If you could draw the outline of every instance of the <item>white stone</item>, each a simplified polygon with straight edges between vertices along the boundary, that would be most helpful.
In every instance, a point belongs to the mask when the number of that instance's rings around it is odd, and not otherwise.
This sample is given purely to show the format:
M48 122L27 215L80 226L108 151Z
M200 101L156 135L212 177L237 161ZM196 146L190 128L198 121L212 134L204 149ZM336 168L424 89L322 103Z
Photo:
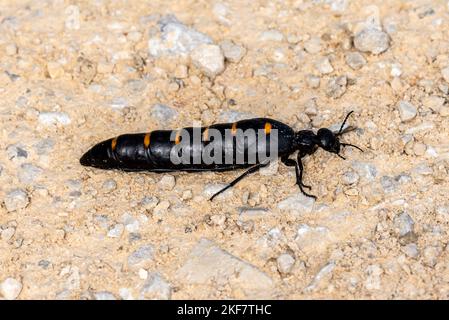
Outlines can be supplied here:
M315 62L315 66L318 71L322 74L328 74L333 72L334 70L334 69L331 64L328 57L322 57Z
M66 8L65 12L66 16L65 23L65 27L70 30L76 30L80 29L80 11L78 6L74 5L70 5Z
M246 49L242 46L238 45L233 42L229 40L224 40L219 44L223 52L224 57L229 61L234 63L238 63L243 57L246 53Z
M21 209L25 208L29 203L29 198L27 192L21 189L14 189L7 193L5 198L4 201L6 209L8 212L12 212Z
M0 285L0 294L7 300L15 300L20 294L22 290L22 285L21 281L11 277L7 277Z
M449 83L449 67L446 67L442 69L441 72L442 75L444 80Z
M316 54L320 52L321 50L321 41L319 37L312 37L304 43L304 48L308 53L312 54Z
M402 100L401 100L398 105L398 111L399 109L400 117L402 122L406 122L410 121L415 118L417 114L417 110L415 106L409 102Z
M292 195L278 203L277 207L281 210L286 211L290 211L299 214L307 213L312 211L315 201L315 199L304 195L300 192L296 192L298 193Z
M259 37L259 40L262 41L272 41L279 42L283 41L284 37L282 33L280 31L276 30L266 30L268 31L264 31Z
M115 226L108 231L107 236L113 238L119 238L123 233L124 229L124 225L122 224L116 224Z
M64 125L68 125L72 122L68 114L63 112L41 112L38 117L39 122L44 125L49 126L55 125L57 124Z
M148 42L149 52L151 56L158 57L164 55L175 55L186 56L195 48L203 44L212 44L213 42L210 37L181 23L173 15L168 15L161 18L158 23L160 27L161 33L158 35L150 38Z
M222 52L219 46L211 44L205 44L199 46L192 50L190 55L192 63L198 68L207 76L213 78L223 72L225 68L224 61L224 57Z
M327 264L322 268L320 270L315 276L311 283L305 288L305 292L310 292L314 290L331 277L332 271L333 271L335 267L335 262L331 262Z
M174 176L170 175L164 175L161 179L158 184L162 190L171 190L175 187L176 181Z
M1 234L1 239L4 241L8 241L14 236L16 229L12 227L10 227L5 229L0 232Z
M181 268L176 273L176 278L180 282L192 285L204 285L210 283L228 284L235 291L243 293L243 298L269 298L273 296L274 284L271 278L263 272L259 270L254 266L234 256L218 247L212 241L202 238L193 249Z
M360 51L365 52L369 52L373 54L379 54L385 51L389 48L390 44L390 39L388 34L376 28L366 28L361 31L355 35L354 40L354 46Z
M290 254L284 253L285 254L281 254L277 259L277 265L279 272L283 274L287 274L290 273L294 265L295 261L294 256L293 258Z
M116 298L111 292L105 291L100 291L102 292L98 292L94 293L94 296L96 300L116 300Z
M140 299L156 300L171 300L172 289L169 283L165 281L165 280L159 273L155 272L148 274L147 280L143 286L140 293L141 294Z
M382 275L383 271L380 267L380 266L375 264L373 265L369 265L366 269L367 277L366 277L364 285L367 290L379 290L381 287L381 280L380 276Z

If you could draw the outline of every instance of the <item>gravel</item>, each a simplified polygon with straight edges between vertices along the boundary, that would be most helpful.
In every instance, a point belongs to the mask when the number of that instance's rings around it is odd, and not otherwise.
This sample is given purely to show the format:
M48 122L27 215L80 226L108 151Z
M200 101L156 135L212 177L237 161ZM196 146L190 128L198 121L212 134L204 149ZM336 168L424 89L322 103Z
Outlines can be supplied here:
M289 211L299 215L310 212L312 211L315 203L315 199L304 195L300 192L298 192L290 196L283 200L277 204L277 208L283 211Z
M280 31L272 29L272 30L263 31L259 37L259 41L266 41L281 42L284 40L284 36Z
M319 87L321 78L315 75L309 74L310 75L306 75L306 79L307 85L311 88L315 89Z
M356 184L359 180L360 177L359 177L358 173L352 170L349 170L344 173L341 178L342 183L346 185L352 185Z
M154 251L153 246L149 244L140 247L128 256L128 265L133 266L143 263L151 261L153 259Z
M441 69L441 74L444 80L448 83L449 83L449 67L444 67L446 68Z
M219 44L224 56L226 60L231 62L234 63L238 63L245 56L246 52L246 50L243 46L235 44L233 41L229 40L225 40L219 43Z
M0 294L4 299L9 300L15 300L20 294L22 290L22 285L21 281L11 277L8 277L0 283Z
M295 258L290 255L291 254L285 253L283 254L281 254L277 259L277 267L280 273L285 274L289 274L292 270L293 267L295 263Z
M149 54L154 57L158 57L166 55L173 55L186 56L193 50L199 46L205 44L212 44L213 42L209 36L185 25L178 20L174 15L166 15L159 20L158 24L160 28L160 34L150 38L148 42Z
M158 184L162 190L171 190L175 187L176 183L175 177L171 175L164 175L161 179Z
M95 300L116 300L116 298L113 293L106 291L101 291L93 294L95 298Z
M308 53L312 54L316 54L320 52L321 50L321 40L320 38L315 36L316 37L312 37L304 43L304 48Z
M161 104L156 104L151 107L150 113L151 117L158 121L161 124L165 124L175 119L178 115L178 111L175 109L171 107Z
M407 101L401 100L398 105L398 108L400 116L402 122L408 122L412 120L416 117L417 113L417 109L414 105Z
M199 46L192 50L190 55L192 63L204 74L210 78L214 78L225 70L224 56L219 46L211 44L205 44Z
M124 225L122 224L116 224L108 231L107 236L111 238L120 238L123 233L124 229Z
M410 233L412 233L414 229L414 224L415 224L413 220L409 214L405 212L402 212L394 217L394 226L395 230L399 237L403 237Z
M315 62L315 67L318 71L320 73L323 75L331 73L335 70L334 69L331 64L328 57L322 57Z
M140 292L140 299L157 300L170 300L172 293L172 289L169 283L157 272L152 273L148 274L147 279Z
M345 60L346 62L352 69L357 70L363 67L367 62L363 55L358 52L350 52L345 55Z
M113 179L108 179L106 180L105 180L102 186L103 190L108 193L108 192L112 192L112 191L116 190L117 186L117 184L115 180Z
M42 124L46 126L61 125L68 125L72 122L70 117L67 113L63 112L41 112L38 117L38 121Z
M10 212L16 211L24 208L27 207L30 201L28 195L26 191L22 189L15 189L8 192L4 200L5 206L7 211Z
M34 182L44 171L43 169L30 163L25 163L20 166L20 169L18 175L19 181L24 184L30 184Z
M337 77L334 77L330 78L327 84L326 91L326 95L335 99L340 98L346 91L347 81L347 77L345 76L341 76Z
M354 45L357 50L364 52L369 52L376 55L386 51L390 46L390 38L388 34L382 31L375 28L366 28L361 31L355 35L354 40Z

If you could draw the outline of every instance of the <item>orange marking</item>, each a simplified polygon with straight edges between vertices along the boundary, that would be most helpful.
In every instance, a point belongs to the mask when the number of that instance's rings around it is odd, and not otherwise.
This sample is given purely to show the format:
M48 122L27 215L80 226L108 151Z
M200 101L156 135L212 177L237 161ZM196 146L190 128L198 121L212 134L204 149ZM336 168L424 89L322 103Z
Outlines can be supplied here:
M180 137L181 131L180 129L179 132L178 130L175 138L175 144L179 144L181 140L181 135Z
M266 124L265 122L265 128L264 126L265 133L266 135L270 134L272 127L271 123L267 122Z
M237 124L235 121L232 125L231 130L232 135L235 135L237 132Z
M207 126L203 132L203 141L209 141L209 129Z
M145 148L148 148L150 144L150 137L151 133L146 133L144 137L144 144Z
M117 142L117 138L113 138L111 142L111 147L113 152L116 148Z

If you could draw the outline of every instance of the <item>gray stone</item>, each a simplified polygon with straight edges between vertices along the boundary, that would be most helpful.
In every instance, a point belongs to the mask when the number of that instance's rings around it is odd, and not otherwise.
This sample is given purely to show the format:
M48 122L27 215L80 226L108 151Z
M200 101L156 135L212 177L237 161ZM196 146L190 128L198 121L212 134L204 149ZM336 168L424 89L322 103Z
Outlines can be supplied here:
M414 105L409 102L402 100L401 100L398 105L398 109L400 114L400 117L402 122L406 122L410 121L416 117L417 113L417 109Z
M113 109L121 110L129 106L130 105L128 100L124 97L116 97L112 99L112 100L109 104L109 106Z
M396 180L392 177L388 176L384 176L380 178L380 183L385 192L388 193L394 192L396 190L397 184Z
M350 170L348 171L346 171L342 176L341 180L343 184L348 185L352 185L356 184L359 180L359 176L356 171Z
M15 161L16 160L22 160L27 158L28 157L28 153L25 148L25 147L20 144L15 144L7 146L6 151L6 152L8 159Z
M43 173L43 169L30 163L26 163L22 164L18 173L18 177L20 182L25 184L29 184L33 182L35 180Z
M314 198L308 197L301 193L302 192L298 192L290 196L283 200L277 204L278 209L285 211L296 212L294 213L300 214L307 213L312 211L314 206L315 200Z
M264 208L241 208L240 211L239 215L240 219L245 220L249 219L253 219L257 218L266 217L269 213L268 209Z
M422 257L425 264L430 267L434 267L435 266L442 251L442 249L440 247L436 246L426 246L428 247L424 248Z
M122 224L116 224L108 231L107 236L111 238L119 238L123 233L124 229L124 225Z
M354 161L352 164L352 168L362 177L369 181L373 181L376 178L377 174L377 168L372 164L364 162Z
M228 185L225 184L209 183L210 184L206 184L203 191L203 195L208 198L212 197L213 195ZM232 188L230 188L225 191L219 195L218 195L216 199L223 199L228 198L232 196L233 192Z
M53 148L55 144L55 142L54 140L50 138L46 138L46 139L41 140L33 146L35 149L37 154L40 155L45 155L49 153Z
M0 293L3 297L4 299L9 300L15 300L20 294L22 290L22 285L21 281L11 277L7 277L0 285Z
M212 44L213 42L211 38L205 34L198 31L183 24L172 15L168 15L161 18L158 23L160 27L160 34L150 38L148 42L148 46L150 55L156 57L167 55L175 55L186 56L195 48L203 44Z
M414 228L414 222L412 218L405 212L401 212L401 213L395 216L394 221L393 221L396 233L401 237L405 236L408 234L413 232Z
M309 73L306 77L306 81L308 86L311 88L318 88L320 85L320 77L310 74Z
M346 91L347 81L347 77L345 76L341 76L337 77L333 77L329 79L327 84L326 91L327 96L336 99L341 97Z
M223 52L225 58L229 61L234 63L238 63L243 57L246 53L246 49L242 46L235 44L233 41L229 40L224 40L219 44Z
M172 289L169 283L158 273L154 272L149 274L147 279L140 292L140 299L159 300L171 300Z
M29 198L27 192L21 189L14 189L6 194L5 201L4 199L5 206L8 212L12 212L21 209L25 208L29 203Z
M291 271L295 263L295 258L290 255L291 254L283 253L285 254L281 254L277 259L277 266L280 273L285 274L289 274Z
M246 112L233 111L231 110L229 111L222 111L218 117L218 121L223 122L236 122L241 120L250 119L254 117L254 115L250 113Z
M417 245L414 243L410 243L402 247L402 250L408 257L413 258L417 258L419 254L419 251Z
M210 283L214 283L227 284L235 291L243 293L244 298L253 299L269 298L273 297L274 291L274 284L271 278L263 272L259 270L254 266L234 256L218 247L212 241L202 238L193 249L181 268L176 271L176 278L180 282L192 285L206 285Z
M211 78L215 77L224 71L225 67L223 54L219 46L211 44L204 44L199 46L192 50L190 57L192 62L202 73Z
M150 261L154 258L153 257L154 250L152 245L148 244L141 247L136 250L131 254L129 255L128 259L128 263L131 267L132 266L145 262Z
M385 51L389 48L390 44L390 38L387 33L384 32L375 28L366 28L361 31L355 35L354 40L354 46L360 51L365 52L369 52L373 54L379 54Z
M152 106L150 112L151 117L152 117L158 121L162 124L164 124L171 121L177 117L179 112L175 109L171 107L161 104L160 105L159 103Z
M315 66L318 71L322 74L328 74L333 72L334 70L334 69L331 64L328 57L322 57L315 62Z
M366 60L363 55L358 52L350 52L345 55L345 60L346 62L352 69L357 70L361 68L366 64Z

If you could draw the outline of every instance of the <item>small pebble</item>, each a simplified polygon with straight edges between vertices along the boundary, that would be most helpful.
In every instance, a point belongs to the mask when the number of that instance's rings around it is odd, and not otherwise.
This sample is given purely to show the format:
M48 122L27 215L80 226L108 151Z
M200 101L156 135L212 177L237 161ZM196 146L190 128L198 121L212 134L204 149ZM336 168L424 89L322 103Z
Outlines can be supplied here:
M5 206L8 212L12 212L21 209L25 208L29 203L29 198L27 192L21 189L14 189L6 194L5 201L4 199Z
M412 120L416 117L417 113L417 109L414 105L407 101L401 100L399 103L398 107L400 115L400 116L402 122L407 122Z
M422 258L423 256L423 261L426 265L430 267L434 267L436 265L438 258L442 251L440 247L432 246L426 246L428 247L424 248Z
M310 74L306 76L306 80L307 84L310 88L318 88L320 85L320 77Z
M21 281L11 277L7 277L0 285L0 294L7 300L15 300L20 294L22 290L22 285Z
M340 76L338 77L333 77L329 79L327 84L326 91L327 96L335 99L339 98L346 92L347 78L346 76Z
M170 202L165 200L163 201L161 201L153 210L153 214L156 215L160 215L166 213L168 209L170 206Z
M382 176L380 180L381 185L385 192L388 193L394 192L396 189L396 181L394 178L387 176Z
M285 274L289 274L294 266L295 260L290 254L284 253L277 258L277 266L280 273Z
M415 142L413 146L413 150L415 155L418 156L423 156L425 153L427 148L425 144L419 142Z
M328 57L322 57L315 62L315 66L318 71L322 74L328 74L333 72L334 70L334 69L331 64Z
M363 55L358 52L350 52L345 55L345 60L346 62L352 69L357 70L363 67L367 63L366 60Z
M64 125L68 125L71 123L71 119L67 113L61 112L41 112L38 117L39 122L44 125L49 126L55 125L57 124Z
M124 225L122 224L117 224L114 226L108 231L107 236L111 238L120 238L123 233L124 229Z
M219 46L210 44L204 44L199 46L192 51L190 55L192 62L202 73L211 78L215 77L224 71L225 67L223 54Z
M102 186L103 190L107 193L116 190L117 186L117 184L115 180L111 179L106 179L108 180L105 180Z
M413 258L417 258L419 254L419 251L417 245L414 243L410 243L402 247L402 250L408 257Z
M129 255L128 260L128 264L131 266L139 264L143 262L149 261L153 259L154 250L152 245L145 245L139 248Z
M148 278L142 288L140 293L141 295L141 299L156 300L167 300L171 299L172 289L169 283L157 272L152 273L148 274Z
M428 108L432 110L432 111L439 112L443 106L445 102L445 98L432 95L434 96L430 96L423 99L423 105Z
M64 69L62 67L59 63L54 61L51 61L47 63L47 71L49 76L53 79L61 77L64 73Z
M313 36L315 37L312 37L304 43L304 48L308 53L312 54L316 54L320 52L321 50L321 40L319 37Z
M347 171L342 175L341 180L343 184L347 185L351 185L356 184L359 180L359 176L356 171L351 170L349 171Z
M176 181L174 176L170 175L164 175L158 184L163 190L171 190L175 187Z
M29 184L33 182L35 180L43 173L43 169L30 163L25 163L21 164L20 169L18 175L19 181L24 184Z
M178 111L175 109L171 107L161 104L157 104L153 105L150 111L150 115L159 122L164 124L171 121L178 116Z
M354 46L360 51L365 52L369 52L373 54L379 54L387 50L390 46L390 38L387 33L384 32L375 28L366 28L361 31L355 35L354 40Z
M13 144L15 145L11 145L7 146L6 151L6 152L8 159L15 161L18 160L23 160L27 158L28 157L28 153L23 146L22 146L18 144Z
M3 230L0 230L1 238L4 241L9 241L14 235L16 231L16 229L12 227L10 227Z
M223 52L224 56L227 60L231 62L236 63L240 62L240 61L246 53L246 49L242 46L236 44L230 40L224 40L219 44Z
M394 221L393 220L395 230L399 236L399 237L403 237L412 232L413 232L414 228L414 224L415 224L412 218L405 212L403 212L395 216Z
M148 271L142 268L140 268L138 272L139 278L143 280L146 280L148 277Z

